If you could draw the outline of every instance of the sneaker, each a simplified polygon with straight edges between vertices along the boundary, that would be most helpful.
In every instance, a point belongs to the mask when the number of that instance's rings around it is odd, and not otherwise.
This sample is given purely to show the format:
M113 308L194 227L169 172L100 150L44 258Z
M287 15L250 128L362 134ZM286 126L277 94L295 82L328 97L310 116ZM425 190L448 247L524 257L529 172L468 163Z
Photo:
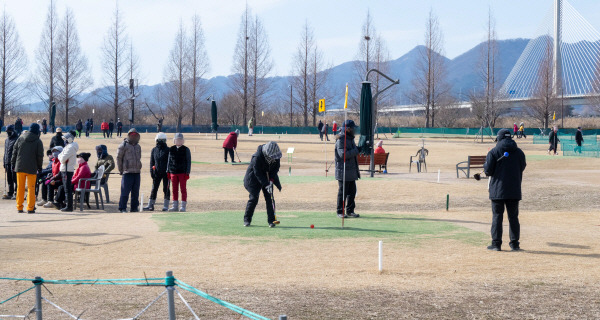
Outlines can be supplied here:
M269 227L272 228L276 227L276 225L272 223L271 224L270 222Z
M30 214L35 214L35 210L28 210L27 213Z
M18 210L18 213L24 213L24 211L22 210Z
M52 202L48 202L44 204L43 207L46 208L54 208L55 206Z
M45 200L41 200L39 201L38 201L36 205L38 206L42 206L48 202Z
M11 200L16 200L16 196L14 194L11 198Z
M122 213L127 213L127 209L119 209L119 212Z
M348 215L347 213L347 218L359 218L360 216L359 214L353 213L349 213Z
M501 248L498 246L491 245L487 247L488 250L495 251L501 251Z
M523 251L523 249L522 249L518 246L511 246L511 251Z
M62 209L62 204L55 202L53 202L52 205L53 205L55 209L60 210Z
M244 222L244 227L249 227L250 225L250 223L248 222Z
M2 197L2 199L7 200L9 200L13 197L10 195L4 194Z
M338 217L341 218L345 218L349 217L345 215L340 213L341 214L337 214Z
M61 211L64 212L73 212L73 208L64 207L66 208L62 208Z

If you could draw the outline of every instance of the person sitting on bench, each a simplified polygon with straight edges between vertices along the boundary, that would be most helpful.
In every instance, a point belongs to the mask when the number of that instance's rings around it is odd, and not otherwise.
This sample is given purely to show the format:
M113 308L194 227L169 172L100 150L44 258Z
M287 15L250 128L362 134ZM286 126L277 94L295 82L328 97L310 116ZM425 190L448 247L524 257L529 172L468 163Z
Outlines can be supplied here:
M380 140L375 144L376 148L374 152L376 154L384 154L386 153L382 146L384 141Z

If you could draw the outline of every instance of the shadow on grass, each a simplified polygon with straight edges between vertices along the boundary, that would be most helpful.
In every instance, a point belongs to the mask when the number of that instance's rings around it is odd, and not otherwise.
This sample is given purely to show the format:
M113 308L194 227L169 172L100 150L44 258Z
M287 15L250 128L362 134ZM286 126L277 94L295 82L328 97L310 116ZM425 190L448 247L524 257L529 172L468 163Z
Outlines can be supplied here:
M373 219L392 220L415 221L419 221L440 222L457 223L474 224L487 225L491 225L491 223L487 223L476 221L463 220L451 219L446 219L424 218L420 218L414 217L416 218L406 217L370 217L367 215L361 215L361 219Z
M0 239L19 239L40 240L64 243L68 243L83 246L100 246L110 244L123 242L140 238L140 236L134 235L120 234L98 233L48 233L44 234L24 234L4 235L0 235ZM70 237L80 237L84 238L97 237L102 237L105 236L121 236L125 238L114 240L108 241L96 244L94 244L78 241L66 240L62 240L59 238Z
M567 256L585 258L589 258L598 259L600 258L600 254L584 254L572 253L560 252L540 251L526 251L524 252L539 255L550 255L563 256Z
M556 243L548 242L547 245L553 247L567 248L574 249L591 249L591 247L590 246L582 245L574 245L570 244Z
M324 230L345 231L350 231L371 232L377 232L388 233L401 234L406 233L392 230L368 229L364 228L349 227L346 227L342 228L341 226L339 227L315 227L314 230ZM276 228L287 229L312 229L309 227L304 227L284 226L279 226Z

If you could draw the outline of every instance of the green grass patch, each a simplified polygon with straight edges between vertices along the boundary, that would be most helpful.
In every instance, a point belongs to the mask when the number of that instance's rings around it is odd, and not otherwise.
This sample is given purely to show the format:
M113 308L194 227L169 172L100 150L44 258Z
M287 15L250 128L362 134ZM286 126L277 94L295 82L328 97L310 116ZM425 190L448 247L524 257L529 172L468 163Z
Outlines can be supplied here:
M452 223L415 215L367 214L357 219L345 219L345 228L341 228L341 221L334 213L312 212L281 212L277 217L282 223L275 228L268 228L265 212L255 212L253 224L249 227L243 227L243 212L217 211L219 212L154 214L153 217L160 227L160 232L172 232L203 236L231 237L241 239L277 240L282 239L325 239L348 238L373 238L415 243L430 239L454 239L465 243L479 245L484 244L487 237L484 233L475 231ZM312 223L316 228L309 228Z
M188 186L209 189L213 190L225 188L238 185L243 185L243 175L238 176L212 177L206 177L197 179L193 179L188 182ZM291 184L311 184L323 182L330 182L335 181L335 177L315 176L296 176L280 175L280 180L283 186Z

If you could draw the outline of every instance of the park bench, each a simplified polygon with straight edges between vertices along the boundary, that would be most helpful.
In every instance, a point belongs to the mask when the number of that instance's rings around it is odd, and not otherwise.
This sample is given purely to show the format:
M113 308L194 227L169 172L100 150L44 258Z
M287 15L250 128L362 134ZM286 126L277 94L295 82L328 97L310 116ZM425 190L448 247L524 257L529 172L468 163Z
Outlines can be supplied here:
M484 164L486 160L486 156L468 156L468 160L466 161L461 162L456 165L457 178L459 178L459 170L463 172L466 176L468 178L470 178L470 170L473 169L483 169Z
M374 164L379 166L379 170L375 170L375 171L380 173L386 171L387 171L387 163L389 155L389 153L383 153L381 154L374 154ZM365 165L370 166L370 155L366 155L360 154L357 157L359 167L361 165ZM360 170L363 171L371 171L369 170Z
M428 149L422 148L417 151L417 152L415 156L410 156L409 167L409 172L411 172L412 168L412 164L415 163L417 167L419 174L422 170L422 166L424 165L425 172L427 172L426 156L428 155Z
M83 211L84 201L89 193L94 193L96 204L96 208L99 209L100 208L98 199L98 195L100 195L100 202L102 206L102 210L104 210L104 204L101 186L101 179L105 169L103 165L97 169L95 174L92 178L80 179L77 187L75 191L80 203L80 211ZM86 189L87 182L90 182L90 187ZM89 209L89 203L87 200L86 202Z

